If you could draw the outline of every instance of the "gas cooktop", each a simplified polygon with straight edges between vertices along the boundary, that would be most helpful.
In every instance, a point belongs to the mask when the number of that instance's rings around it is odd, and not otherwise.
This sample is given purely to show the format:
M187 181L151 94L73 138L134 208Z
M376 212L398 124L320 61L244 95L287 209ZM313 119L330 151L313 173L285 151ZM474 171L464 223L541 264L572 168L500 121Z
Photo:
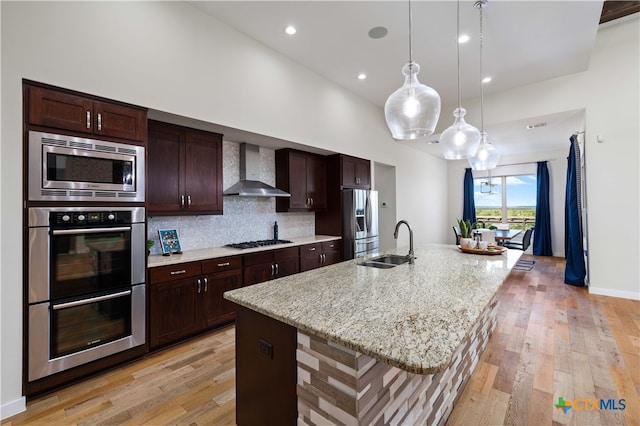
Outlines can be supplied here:
M274 239L269 240L263 240L251 241L229 244L225 246L238 249L243 249L261 247L288 243L292 243L292 241L286 240Z

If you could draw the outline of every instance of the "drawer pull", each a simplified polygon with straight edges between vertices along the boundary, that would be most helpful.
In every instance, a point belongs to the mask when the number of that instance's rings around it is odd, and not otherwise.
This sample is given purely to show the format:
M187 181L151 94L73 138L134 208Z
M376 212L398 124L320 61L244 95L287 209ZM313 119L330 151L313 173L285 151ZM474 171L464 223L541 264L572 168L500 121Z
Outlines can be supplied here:
M172 271L171 270L170 275L176 275L185 274L187 271L183 269L183 270Z
M230 264L230 262L226 262L222 263L218 263L217 265L218 267L222 267L229 266Z
M316 250L315 246L314 248L310 248L309 251L316 251Z

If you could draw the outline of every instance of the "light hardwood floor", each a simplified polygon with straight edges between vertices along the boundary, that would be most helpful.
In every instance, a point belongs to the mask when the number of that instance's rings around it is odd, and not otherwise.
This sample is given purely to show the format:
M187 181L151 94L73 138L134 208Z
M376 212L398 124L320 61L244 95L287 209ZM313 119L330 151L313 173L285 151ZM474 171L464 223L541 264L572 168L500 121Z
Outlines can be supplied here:
M563 283L564 260L557 258L525 257L537 260L532 271L513 271L499 292L498 326L448 421L452 425L473 425L528 424L533 425L640 424L640 301L589 295L585 289L568 286ZM234 327L230 326L163 351L28 402L26 411L3 421L2 425L42 424L50 425L141 424L222 425L235 424L235 390ZM561 395L567 402L582 399L625 399L626 410L569 410L566 414L554 407Z

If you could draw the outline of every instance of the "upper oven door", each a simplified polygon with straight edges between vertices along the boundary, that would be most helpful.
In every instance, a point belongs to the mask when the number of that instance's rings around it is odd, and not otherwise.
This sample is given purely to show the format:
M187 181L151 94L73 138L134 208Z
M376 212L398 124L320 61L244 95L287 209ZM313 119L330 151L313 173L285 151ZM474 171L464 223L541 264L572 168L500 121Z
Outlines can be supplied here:
M30 131L29 136L29 200L36 201L46 200L57 201L144 201L144 147L96 140Z

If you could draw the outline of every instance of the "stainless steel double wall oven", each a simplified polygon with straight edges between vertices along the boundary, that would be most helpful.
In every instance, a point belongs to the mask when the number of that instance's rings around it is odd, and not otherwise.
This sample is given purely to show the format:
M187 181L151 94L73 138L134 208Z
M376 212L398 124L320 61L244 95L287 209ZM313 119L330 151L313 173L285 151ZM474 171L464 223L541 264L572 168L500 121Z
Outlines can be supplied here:
M144 199L144 147L31 131L29 135L29 186L27 275L28 279L27 297L28 315L27 337L28 347L28 382L34 381L145 344L145 299L146 239Z

